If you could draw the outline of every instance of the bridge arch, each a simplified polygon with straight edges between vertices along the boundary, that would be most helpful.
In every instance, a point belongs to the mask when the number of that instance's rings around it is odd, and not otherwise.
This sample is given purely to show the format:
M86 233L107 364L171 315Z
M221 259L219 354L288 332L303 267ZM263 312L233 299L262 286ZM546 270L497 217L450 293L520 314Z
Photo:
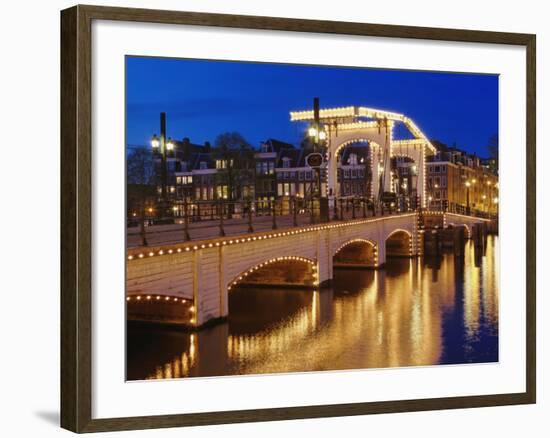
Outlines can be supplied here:
M252 286L257 285L267 285L289 287L307 287L309 286L316 287L319 283L316 260L300 256L282 256L268 259L245 270L231 280L227 286L228 293L237 286L242 285Z
M379 132L377 124L365 128L348 132L331 134L328 151L327 176L329 199L331 205L333 205L334 197L339 195L339 186L337 174L338 170L338 156L345 147L358 143L368 143L368 163L371 176L370 181L370 189L367 195L372 198L378 193L378 187L379 183L378 178L378 160L375 159L375 151L382 151L385 149L380 147L380 143L389 143L390 138L386 136L385 132ZM384 127L382 131L388 128Z
M355 238L344 243L336 250L333 256L333 267L357 267L374 268L378 266L378 247L377 243L371 240L362 238Z
M335 140L335 146L329 148L328 163L328 193L330 198L343 196L342 191L342 182L338 180L338 169L343 167L345 165L343 161L344 150L346 147L364 143L367 154L366 155L366 161L367 161L363 167L364 169L369 166L370 173L372 176L372 151L376 144L370 139L366 137L361 137L359 136L340 141L337 144ZM370 178L368 182L364 179L363 180L367 186L363 188L361 193L372 198L372 181ZM367 192L370 186L370 190Z
M339 144L334 148L332 153L332 157L337 157L340 152L346 147L357 143L369 143L367 144L373 143L373 141L367 138L362 138L359 137L350 139L344 141Z
M385 242L385 257L413 257L413 236L411 232L405 229L398 228L394 230L386 237Z
M472 234L471 227L464 223L448 223L448 226L457 227L457 228L460 227L464 228L466 235L465 234L466 239L470 239L472 236Z

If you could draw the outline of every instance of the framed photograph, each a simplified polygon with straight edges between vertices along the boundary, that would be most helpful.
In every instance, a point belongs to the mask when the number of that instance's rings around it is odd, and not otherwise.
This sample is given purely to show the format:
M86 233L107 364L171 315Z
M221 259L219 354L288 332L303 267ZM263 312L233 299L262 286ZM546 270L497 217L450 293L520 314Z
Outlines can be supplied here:
M75 433L535 403L535 35L494 32L88 6L76 6L61 12L61 146L62 150L61 223L61 424Z

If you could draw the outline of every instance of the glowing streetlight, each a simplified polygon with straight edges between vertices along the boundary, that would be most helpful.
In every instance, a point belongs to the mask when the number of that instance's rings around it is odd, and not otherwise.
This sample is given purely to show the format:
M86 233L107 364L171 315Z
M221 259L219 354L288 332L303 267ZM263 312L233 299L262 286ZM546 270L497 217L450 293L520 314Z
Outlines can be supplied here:
M322 141L326 140L327 136L326 132L323 130L322 129L319 133L319 139Z
M160 146L160 141L156 134L154 134L151 140L151 145L154 150L157 150Z
M171 138L169 138L166 144L167 151L171 151L170 152L174 150L174 143Z
M317 136L317 129L313 126L308 129L308 136L314 138Z

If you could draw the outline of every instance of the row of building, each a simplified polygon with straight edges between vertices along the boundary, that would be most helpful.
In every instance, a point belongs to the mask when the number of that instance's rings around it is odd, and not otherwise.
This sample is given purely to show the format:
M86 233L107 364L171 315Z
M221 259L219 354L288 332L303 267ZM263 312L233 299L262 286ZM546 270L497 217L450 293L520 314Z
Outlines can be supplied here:
M266 140L257 151L246 145L230 148L214 147L207 142L203 145L193 144L186 138L181 141L173 141L167 155L166 196L175 216L184 215L184 208L190 208L192 214L213 215L219 200L241 204L249 201L257 211L268 210L273 200L291 197L307 200L315 186L315 173L306 163L306 156L313 151L307 143L298 147L275 139ZM486 212L496 212L498 207L498 177L486 161L457 149L435 142L439 152L427 162L426 192L428 206L437 207L459 205ZM322 183L322 194L342 198L366 198L371 192L371 169L369 145L365 142L346 146L338 156L337 193L326 193L326 185ZM422 182L417 179L417 164L407 157L394 157L392 163L393 188L399 197L412 199L419 195ZM160 178L162 162L159 152L154 154L157 177L157 196L161 196L162 191ZM151 216L157 213L153 204L147 210ZM136 216L135 208L129 204L129 214ZM326 180L326 174L321 174L322 180Z

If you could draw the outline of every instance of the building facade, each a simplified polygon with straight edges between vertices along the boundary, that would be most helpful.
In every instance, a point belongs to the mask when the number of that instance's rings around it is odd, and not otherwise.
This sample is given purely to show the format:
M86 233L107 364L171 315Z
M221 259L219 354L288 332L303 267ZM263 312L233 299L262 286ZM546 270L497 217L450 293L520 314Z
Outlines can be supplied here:
M231 148L214 147L207 142L201 145L192 143L186 138L181 141L171 141L171 147L167 154L166 197L174 216L181 217L186 213L195 219L217 217L223 207L225 213L241 213L250 207L256 214L269 214L276 200L295 198L305 206L315 187L315 171L306 165L306 156L313 151L306 142L299 147L274 139L265 140L257 150L246 146ZM435 142L438 152L426 162L426 190L428 197L427 208L467 208L488 213L496 213L498 209L498 177L491 163L457 149ZM326 169L321 169L321 196L334 196L338 198L371 198L373 194L369 145L365 143L344 147L338 155L336 194L328 193ZM391 165L392 190L397 195L398 208L409 209L422 188L416 163L410 158L403 156L393 156ZM158 151L154 152L157 180L157 192L160 202L162 193L161 176L162 159Z
M480 158L455 148L447 148L439 145L439 150L427 164L427 179L426 184L428 195L428 207L437 208L447 208L452 209L456 207L469 209L485 213L498 213L498 176L490 166L484 164Z

